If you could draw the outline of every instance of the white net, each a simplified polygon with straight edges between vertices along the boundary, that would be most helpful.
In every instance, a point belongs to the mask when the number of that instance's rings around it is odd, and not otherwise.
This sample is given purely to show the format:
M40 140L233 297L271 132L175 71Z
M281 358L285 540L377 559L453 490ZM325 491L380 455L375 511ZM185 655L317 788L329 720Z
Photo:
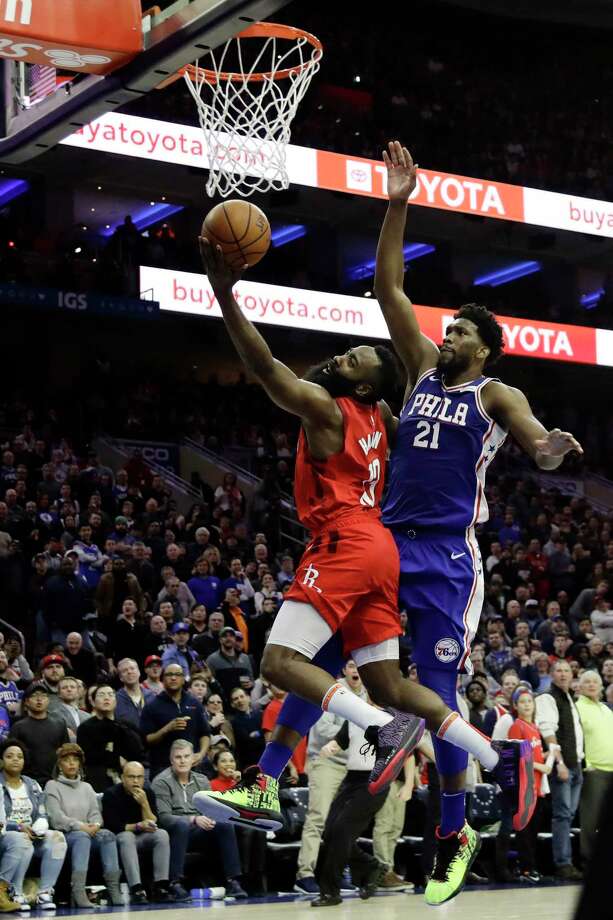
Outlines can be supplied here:
M203 131L210 170L205 192L212 197L217 194L225 198L234 193L246 198L255 192L287 189L289 185L286 155L291 133L291 124L298 106L320 66L321 47L313 44L312 38L301 32L290 38L271 35L253 36L259 24L232 38L218 53L211 49L185 79L197 106L200 124Z

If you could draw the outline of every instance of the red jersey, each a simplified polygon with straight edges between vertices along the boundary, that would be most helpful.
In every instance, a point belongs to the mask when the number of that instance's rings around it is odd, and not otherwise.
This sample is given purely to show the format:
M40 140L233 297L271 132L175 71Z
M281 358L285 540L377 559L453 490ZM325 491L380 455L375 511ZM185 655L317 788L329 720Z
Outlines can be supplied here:
M509 730L508 739L529 740L532 746L534 762L540 764L545 764L543 752L542 740L540 732L535 723L529 723L517 717ZM541 790L543 775L545 774L535 770L534 773L535 786L537 797L543 794Z
M300 431L296 461L294 493L299 519L312 533L321 530L349 513L363 511L381 517L379 508L384 482L384 474L388 443L384 420L378 405L360 403L350 398L340 398L336 401L343 415L344 425L344 442L342 450L323 460L314 459L310 453L304 430Z

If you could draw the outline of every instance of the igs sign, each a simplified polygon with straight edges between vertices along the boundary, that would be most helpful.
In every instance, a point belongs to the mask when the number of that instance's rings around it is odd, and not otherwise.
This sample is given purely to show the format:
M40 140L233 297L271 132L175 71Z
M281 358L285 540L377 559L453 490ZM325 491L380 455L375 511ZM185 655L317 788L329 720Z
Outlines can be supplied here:
M13 60L90 73L104 74L132 60L143 47L143 42L140 0L124 0L114 4L111 16L108 0L0 0L0 57Z

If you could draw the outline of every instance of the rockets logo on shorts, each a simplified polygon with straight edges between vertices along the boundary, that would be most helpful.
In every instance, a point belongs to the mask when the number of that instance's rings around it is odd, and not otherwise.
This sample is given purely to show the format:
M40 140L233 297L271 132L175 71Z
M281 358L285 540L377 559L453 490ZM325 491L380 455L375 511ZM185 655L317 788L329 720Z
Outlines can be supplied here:
M458 641L452 638L444 638L437 641L434 648L435 657L440 661L446 663L452 662L459 657L461 649Z
M322 589L318 587L315 583L316 580L319 576L319 571L310 563L307 569L306 569L302 583L304 585L307 587L314 588L318 593L322 593Z

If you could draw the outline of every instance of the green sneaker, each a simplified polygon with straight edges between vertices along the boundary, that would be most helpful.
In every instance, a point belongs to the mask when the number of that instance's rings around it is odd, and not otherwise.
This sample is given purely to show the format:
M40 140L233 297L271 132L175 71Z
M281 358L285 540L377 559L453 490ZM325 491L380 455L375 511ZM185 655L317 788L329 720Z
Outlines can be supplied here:
M275 831L283 826L278 791L278 781L272 777L261 773L256 765L244 771L243 777L237 785L225 792L203 791L196 793L193 797L193 804L201 814L220 823L228 823L255 828L264 831Z
M436 832L437 844L437 850L432 875L425 889L425 900L428 905L437 906L449 900L458 894L464 886L470 869L479 852L481 844L481 839L478 833L465 823L464 827L456 834L451 834L446 837L439 837L438 827Z

